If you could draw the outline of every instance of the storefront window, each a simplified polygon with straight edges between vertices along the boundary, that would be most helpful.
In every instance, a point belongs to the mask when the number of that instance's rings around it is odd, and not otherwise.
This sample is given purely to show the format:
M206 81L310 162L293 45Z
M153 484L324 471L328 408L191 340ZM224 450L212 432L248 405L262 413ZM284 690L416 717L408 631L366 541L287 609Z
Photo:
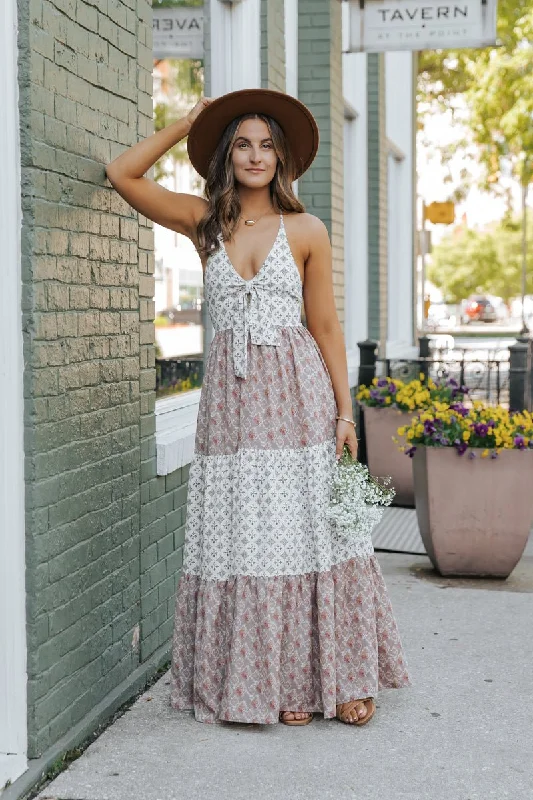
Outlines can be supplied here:
M201 387L203 371L203 328L202 323L203 279L201 262L192 242L185 236L156 225L154 229L155 251L155 322L157 370L157 397L164 397ZM183 3L176 0L153 0L154 16L154 53L153 88L154 130L160 130L186 114L202 95L204 86L202 3L189 2ZM171 191L201 194L203 190L202 181L188 162L186 144L183 139L155 164L154 179Z

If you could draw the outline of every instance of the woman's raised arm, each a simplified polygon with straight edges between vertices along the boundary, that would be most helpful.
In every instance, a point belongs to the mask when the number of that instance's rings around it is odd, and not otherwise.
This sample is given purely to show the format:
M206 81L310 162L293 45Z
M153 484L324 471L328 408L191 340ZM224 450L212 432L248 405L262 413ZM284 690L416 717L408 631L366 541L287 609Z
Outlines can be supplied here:
M211 102L210 98L202 98L186 116L132 146L106 166L107 177L117 192L136 210L153 221L195 240L197 226L206 209L206 201L202 198L191 194L171 192L144 175L155 164L157 160L188 134L193 121L203 109Z

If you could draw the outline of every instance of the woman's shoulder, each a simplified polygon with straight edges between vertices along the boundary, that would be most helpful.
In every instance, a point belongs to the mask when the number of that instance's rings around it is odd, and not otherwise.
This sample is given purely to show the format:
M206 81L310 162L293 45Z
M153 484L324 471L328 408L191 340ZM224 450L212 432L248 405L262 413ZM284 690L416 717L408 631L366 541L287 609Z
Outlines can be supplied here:
M289 234L292 233L296 236L310 242L323 239L324 237L328 237L328 231L323 221L314 215L307 212L284 213L284 220Z

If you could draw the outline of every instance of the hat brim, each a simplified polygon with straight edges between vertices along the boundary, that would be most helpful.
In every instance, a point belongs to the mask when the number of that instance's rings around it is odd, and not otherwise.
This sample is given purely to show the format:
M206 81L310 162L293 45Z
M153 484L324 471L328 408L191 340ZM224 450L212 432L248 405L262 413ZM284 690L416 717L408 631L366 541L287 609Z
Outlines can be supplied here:
M244 89L224 95L212 101L197 117L190 128L187 144L189 158L196 171L206 179L210 161L228 124L237 117L249 113L257 113L272 117L281 127L285 135L295 163L296 172L295 179L300 177L310 166L317 152L319 143L319 133L317 124L309 109L297 99L284 93L265 89Z

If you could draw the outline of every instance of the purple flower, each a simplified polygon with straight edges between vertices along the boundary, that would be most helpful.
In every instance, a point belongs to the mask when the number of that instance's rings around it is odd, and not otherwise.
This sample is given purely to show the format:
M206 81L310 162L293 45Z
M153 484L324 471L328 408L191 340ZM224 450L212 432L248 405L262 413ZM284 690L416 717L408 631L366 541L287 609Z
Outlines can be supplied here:
M413 458L415 453L417 449L416 446L411 446L406 452L407 455L411 458Z
M424 423L424 433L427 435L434 433L435 433L436 429L432 421L427 419Z
M476 423L474 426L474 430L477 435L481 437L485 437L487 434L489 429L487 424L483 423Z
M376 400L380 399L381 396L379 391L376 389L371 389L370 392L370 398L374 400Z
M474 451L470 451L468 458L471 459L471 460L476 458L476 453Z
M498 458L498 454L497 451L493 450L490 455L491 460L492 459L494 459Z
M449 378L447 382L447 386L448 385L455 388L456 387L458 387L458 382L453 378Z
M524 437L520 435L519 435L514 438L514 446L518 449L523 451L526 447Z
M494 428L496 424L495 422L496 421L491 418L487 423L488 426L492 428Z
M464 417L468 415L468 409L461 403L454 403L450 405L450 408L461 416Z
M468 446L466 442L459 442L459 444L456 444L457 453L461 456L465 453L468 448ZM457 439L456 442L458 441Z
M391 394L395 394L397 392L397 388L394 383L389 383L389 387L388 385L390 395Z
M389 385L387 384L389 383L387 379L379 379L377 385L379 388L383 388Z

